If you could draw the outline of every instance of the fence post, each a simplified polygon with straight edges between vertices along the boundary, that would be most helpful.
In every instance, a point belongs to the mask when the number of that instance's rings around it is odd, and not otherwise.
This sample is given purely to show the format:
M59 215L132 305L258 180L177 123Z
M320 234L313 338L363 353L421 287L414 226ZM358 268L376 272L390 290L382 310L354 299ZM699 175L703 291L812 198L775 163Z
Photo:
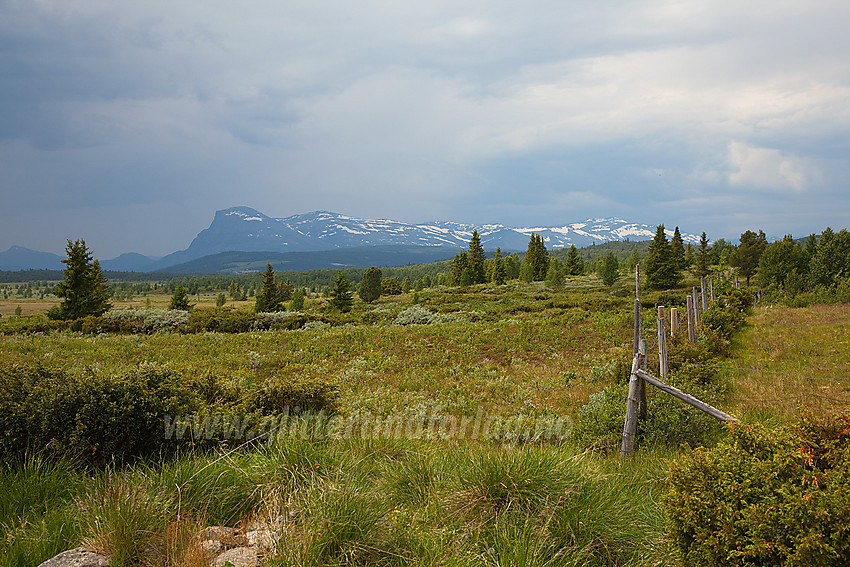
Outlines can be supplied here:
M671 337L676 336L679 332L679 312L677 308L674 307L670 309L671 333Z
M702 305L701 307L704 312L708 308L707 291L706 278L702 277L700 283Z
M688 327L688 338L692 343L696 344L695 321L693 301L692 295L688 294L686 298L687 309Z
M711 279L709 280L710 286L710 296L712 304L716 301L715 292L714 281L715 280Z
M631 370L627 403L621 449L621 457L628 457L633 453L634 441L636 430L639 406L639 384L642 380L638 377L637 372L640 368L640 354L635 354Z
M695 323L697 326L700 322L700 312L699 297L698 292L696 287L693 287L692 292L693 307Z
M664 306L658 306L658 312L657 327L659 351L660 371L661 379L667 382L668 376L667 349L666 340L665 311Z

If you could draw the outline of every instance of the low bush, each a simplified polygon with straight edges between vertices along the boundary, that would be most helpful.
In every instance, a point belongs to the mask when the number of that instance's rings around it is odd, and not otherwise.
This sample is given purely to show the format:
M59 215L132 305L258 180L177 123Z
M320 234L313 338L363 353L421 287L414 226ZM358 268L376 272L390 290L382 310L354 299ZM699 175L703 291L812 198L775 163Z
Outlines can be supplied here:
M678 547L683 564L713 566L784 565L789 566L837 566L850 564L850 445L850 417L846 415L821 418L806 417L792 428L771 430L754 425L732 427L730 436L712 449L698 449L672 463L669 472L669 490L663 500L668 520L669 539Z
M74 459L101 462L154 453L162 444L163 416L192 411L196 408L195 395L176 377L167 372L153 369L140 369L117 376L91 375L75 379L62 371L36 365L17 365L0 369L0 449L6 454L22 454L28 449L39 451L45 450Z
M635 443L637 447L654 446L676 448L682 445L697 446L713 446L722 435L723 429L719 422L698 410L678 400L647 385L647 405L646 418L638 421ZM628 382L614 386L610 386L590 396L588 403L579 409L577 422L572 430L571 443L580 448L590 448L606 452L617 452L621 446L628 388ZM723 398L716 388L692 382L682 382L671 375L671 383L709 404L716 404Z

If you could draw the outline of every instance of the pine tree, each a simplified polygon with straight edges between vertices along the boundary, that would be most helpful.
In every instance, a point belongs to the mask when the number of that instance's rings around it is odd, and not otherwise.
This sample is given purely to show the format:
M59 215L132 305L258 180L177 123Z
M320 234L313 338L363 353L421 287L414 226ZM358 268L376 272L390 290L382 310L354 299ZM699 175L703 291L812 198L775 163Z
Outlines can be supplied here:
M477 284L485 282L485 268L486 256L477 230L474 230L469 245L468 261L467 268L469 272L470 283Z
M172 295L168 308L170 310L180 310L187 311L191 309L187 292L182 283L180 283L175 289Z
M643 263L642 268L646 275L646 281L649 289L666 289L676 286L682 278L676 267L666 235L663 224L658 226L656 234L648 250L647 256Z
M766 236L764 232L760 230L758 234L749 230L741 234L739 245L733 254L731 260L733 265L739 268L741 273L746 279L747 286L749 287L751 278L758 267L761 256L767 245Z
M575 276L583 275L585 268L583 259L579 255L575 245L572 244L568 252L565 269L566 275Z
M274 271L271 265L267 263L267 268L264 274L262 290L257 293L255 307L257 312L272 312L281 310L281 305L278 286L276 284Z
M351 310L353 303L353 294L351 290L351 283L345 276L343 271L339 270L333 282L333 286L330 292L330 298L329 305L333 308L341 312L345 313Z
M224 293L222 292L223 293L219 293L216 299L216 307L223 307L226 303L227 299Z
M696 275L701 278L707 276L709 272L711 264L710 255L710 250L705 232L702 232L699 247L697 252L696 271Z
M64 280L55 286L53 294L64 299L61 304L50 309L47 314L50 319L71 320L91 315L99 316L110 309L108 282L102 271L98 260L93 260L84 240L79 239L73 242L69 239L66 246L67 258L61 261L68 266L63 271Z
M684 243L679 230L679 226L676 226L670 242L671 256L675 264L677 270L682 270L686 268L685 259L685 252Z
M358 289L358 294L361 300L368 304L376 300L380 297L382 289L381 288L382 272L379 268L372 266L365 273Z

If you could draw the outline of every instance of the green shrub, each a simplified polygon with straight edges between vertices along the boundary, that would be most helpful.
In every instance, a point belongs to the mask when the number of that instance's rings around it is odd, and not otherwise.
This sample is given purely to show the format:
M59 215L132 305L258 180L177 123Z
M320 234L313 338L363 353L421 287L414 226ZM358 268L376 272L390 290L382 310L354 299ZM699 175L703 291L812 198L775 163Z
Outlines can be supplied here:
M79 378L72 377L63 372L38 365L17 365L0 370L0 447L5 453L20 454L29 448L38 451L46 449L72 458L100 462L154 453L163 441L162 429L164 416L191 412L195 406L195 395L174 376L167 372L151 369L139 369L116 376L91 375Z
M296 407L303 412L309 411L314 412L323 411L327 414L333 414L338 406L339 396L339 388L335 383L325 378L313 377L304 378L294 377L275 377L264 381L255 388L247 393L243 402L245 412L258 412L264 415L275 415L288 411L294 411Z
M794 428L770 430L754 425L733 427L730 436L713 449L699 449L671 464L669 475L670 488L663 501L667 513L669 539L677 546L684 564L714 566L784 565L789 566L846 566L850 560L850 442L850 416L817 419L806 417Z
M717 421L698 410L665 393L659 391L647 384L647 407L646 418L638 421L635 442L637 446L658 446L676 448L684 444L692 446L714 445L722 434L722 426ZM621 447L628 389L628 382L614 386L610 386L590 396L588 403L579 409L577 422L572 431L571 442L579 448L592 448L605 452L618 451ZM682 383L673 377L670 382L706 403L717 404L721 397L714 389L691 382Z

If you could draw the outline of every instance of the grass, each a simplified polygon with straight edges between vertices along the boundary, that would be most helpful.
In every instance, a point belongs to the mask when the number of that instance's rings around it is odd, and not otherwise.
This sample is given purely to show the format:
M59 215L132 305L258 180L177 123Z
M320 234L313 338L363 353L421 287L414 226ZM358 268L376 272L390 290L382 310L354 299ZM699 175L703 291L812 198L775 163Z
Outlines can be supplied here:
M0 472L0 565L33 565L83 543L110 555L114 564L201 566L205 559L199 546L206 525L264 526L273 531L276 545L265 554L266 565L673 565L675 560L665 541L664 515L658 503L666 485L666 464L684 449L646 446L628 461L584 451L560 440L521 442L507 434L496 440L464 438L441 439L438 419L420 438L372 433L332 439L317 434L288 436L269 443L179 454L123 466L88 470L35 456L4 464ZM473 423L478 415L510 418L532 427L551 415L575 420L590 397L622 380L619 362L631 360L631 298L612 295L592 278L577 278L557 292L535 284L420 291L420 304L431 312L454 315L457 321L426 325L392 325L394 318L413 303L411 294L385 298L371 305L358 304L339 326L324 329L223 334L82 335L72 332L0 336L0 365L35 362L62 370L77 379L147 366L163 367L202 389L211 402L277 380L330 378L340 387L339 415L365 423L394 416L427 420L438 414ZM846 408L850 395L844 379L850 359L850 308L841 305L800 310L759 308L732 343L733 358L722 365L778 372L725 371L732 388L730 409L746 418L773 419L793 416L799 406L814 402L822 412ZM312 300L306 309L321 312L321 300Z
M732 357L723 373L733 385L729 402L740 414L761 421L787 421L798 415L802 409L809 409L818 414L844 412L850 405L850 304L814 305L804 309L779 306L759 307L749 319L749 325L733 338Z

